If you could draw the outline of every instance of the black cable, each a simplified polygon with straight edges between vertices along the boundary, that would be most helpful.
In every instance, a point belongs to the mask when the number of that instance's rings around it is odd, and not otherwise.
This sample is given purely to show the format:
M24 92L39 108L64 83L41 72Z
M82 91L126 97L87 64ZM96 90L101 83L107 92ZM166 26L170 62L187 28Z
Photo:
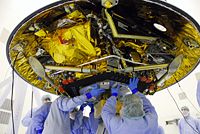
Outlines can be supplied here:
M198 113L200 113L200 111L196 108L192 102L187 96L186 94L186 97L189 102ZM173 76L175 80L178 85L180 90L183 92L184 92L176 78Z
M33 88L32 86L32 90L31 103L31 117L32 119L33 107Z
M170 95L175 103L176 106L179 111L188 125L193 129L193 131L197 133L198 134L200 134L197 130L195 130L193 126L187 121L180 109L176 101L172 95L168 88L167 89L167 90Z
M16 60L19 54L20 53L18 53L15 58L13 62L12 69L12 81L11 94L11 110L12 124L12 128L13 134L15 134L15 130L14 117L13 104L13 99L14 85L14 68Z

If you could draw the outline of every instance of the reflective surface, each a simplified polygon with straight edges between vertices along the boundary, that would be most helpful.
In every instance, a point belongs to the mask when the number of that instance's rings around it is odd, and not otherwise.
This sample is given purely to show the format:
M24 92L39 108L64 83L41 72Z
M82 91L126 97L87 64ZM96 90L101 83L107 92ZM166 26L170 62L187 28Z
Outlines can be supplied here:
M66 90L71 96L75 96L79 94L79 89L97 82L112 80L124 83L128 83L130 77L136 76L140 78L139 86L139 90L148 94L152 94L174 84L176 80L179 81L188 75L198 64L200 55L200 43L199 26L191 17L179 9L162 1L151 1L129 0L116 2L112 0L103 0L102 2L94 0L92 1L78 1L74 2L70 1L66 2L62 1L54 3L36 11L22 21L13 31L7 43L7 56L10 63L16 61L14 66L16 72L25 80L29 83L45 91L55 94L59 92L65 94ZM29 62L30 57L34 57L43 65L46 74L44 78L37 75ZM49 84L46 80L50 80L53 84Z

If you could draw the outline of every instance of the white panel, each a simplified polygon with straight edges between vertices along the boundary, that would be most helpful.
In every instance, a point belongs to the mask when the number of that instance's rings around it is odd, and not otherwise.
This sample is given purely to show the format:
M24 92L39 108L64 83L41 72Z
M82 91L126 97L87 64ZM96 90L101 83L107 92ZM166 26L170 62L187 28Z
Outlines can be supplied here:
M6 98L7 98L11 91L11 83L6 83L8 84L4 86L6 87L1 88L2 91L0 95L0 106L1 106Z
M6 42L10 34L9 30L8 30L5 28L3 28L0 32L0 42L6 44Z
M1 107L0 108L1 109L9 111L11 111L11 100L9 99L5 99Z
M26 95L27 87L27 85L24 80L23 80L18 76L15 77L15 81L14 96L15 94L14 99L14 105L13 103L14 107L13 105L14 109L13 107L14 115L15 131L17 133L18 133L18 129L20 124L21 116L24 104L24 100ZM12 134L12 120L10 119L8 130L8 134Z
M0 111L0 124L8 124L9 122L10 116L11 118L11 113L2 111Z
M195 74L196 79L197 81L200 80L200 72L199 72Z
M1 88L8 84L11 80L11 76L10 76L4 80L0 82L0 86Z

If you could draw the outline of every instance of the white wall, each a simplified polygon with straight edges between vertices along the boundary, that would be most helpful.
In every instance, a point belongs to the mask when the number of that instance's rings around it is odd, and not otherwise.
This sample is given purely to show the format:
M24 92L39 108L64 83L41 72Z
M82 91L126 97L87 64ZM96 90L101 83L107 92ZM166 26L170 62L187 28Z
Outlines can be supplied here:
M199 10L200 0L167 0L167 2L171 4L176 6L177 7L178 7L183 10L189 14L199 23L200 23L200 15L199 17L200 8Z

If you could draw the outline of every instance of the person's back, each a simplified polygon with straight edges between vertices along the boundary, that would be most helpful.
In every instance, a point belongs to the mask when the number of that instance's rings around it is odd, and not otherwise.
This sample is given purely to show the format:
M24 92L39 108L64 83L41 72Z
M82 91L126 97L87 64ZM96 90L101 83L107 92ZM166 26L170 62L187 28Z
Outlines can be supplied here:
M94 107L92 103L87 103L89 104L85 104L81 105L80 110L77 112L76 113L72 131L73 134L95 134L97 130L99 120L98 122L98 119L94 118ZM91 112L89 114L89 118L85 116L83 116L84 107L88 106L86 105L90 106L91 110Z
M50 112L48 116L48 117L45 122L44 127L43 133L46 134L52 133L53 134L61 134L58 132L60 132L66 131L66 133L67 134L71 133L69 132L71 131L67 131L66 130L70 130L70 125L63 125L66 124L70 124L70 120L68 114L67 116L68 112L61 111L59 107L59 101L64 98L60 97L54 101L51 106Z
M26 133L29 134L36 134L41 133L43 129L44 123L48 115L50 109L51 103L52 102L47 102L41 106L38 110L34 112L31 122L28 128Z
M109 134L157 134L158 132L158 118L155 109L150 102L143 94L139 93L135 96L134 94L137 88L137 85L138 79L136 78L130 80L130 82L129 86L132 91L133 94L130 94L123 97L123 103L121 111L120 116L117 116L115 106L116 108L116 97L118 96L119 88L119 87L111 89L112 96L107 100L102 110L101 116L107 129Z
M154 118L153 116L149 115L147 115L140 119L136 119L122 118L120 123L118 124L122 124L117 126L118 127L113 127L112 132L112 134L118 133L119 134L124 134L124 131L127 134L155 134L157 133L156 128L157 130L157 124L154 123L156 120L157 119L153 120L152 117ZM148 116L152 116L150 117Z
M69 116L69 113L73 111L75 107L76 107L83 104L85 101L93 97L95 97L99 95L105 91L102 89L98 89L96 83L93 87L93 89L89 92L80 96L77 96L73 98L69 98L64 96L61 96L58 98L52 103L50 111L48 116L45 122L44 127L43 134L70 134L71 132L71 124Z
M78 119L81 120L81 125L80 125L78 129L77 127L77 129L72 131L73 134L96 134L91 130L91 126L90 119L88 117L82 116L83 117ZM80 110L78 114L82 114Z
M157 120L158 118L156 113L153 107L152 108L150 113L150 111L146 113L145 112L145 116L137 118L132 118L116 116L117 117L110 119L113 121L107 126L111 126L110 127L106 129L108 129L109 134L134 134L156 134L157 132L158 125ZM102 111L102 116L104 116L104 114ZM105 116L104 118L106 118Z

